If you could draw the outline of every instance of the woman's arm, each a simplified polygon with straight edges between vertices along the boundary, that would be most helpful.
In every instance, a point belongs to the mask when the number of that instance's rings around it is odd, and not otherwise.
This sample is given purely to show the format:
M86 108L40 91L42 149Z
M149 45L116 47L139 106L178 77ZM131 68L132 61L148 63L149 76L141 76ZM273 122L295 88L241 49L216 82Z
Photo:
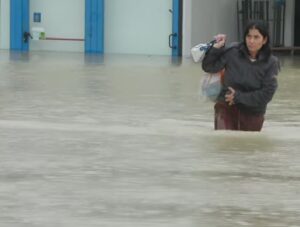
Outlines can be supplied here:
M210 50L206 53L204 58L202 62L202 69L206 72L210 73L214 73L218 72L224 68L225 64L225 60L222 56L224 52L224 48L226 40L226 35L222 34L219 34L214 37L216 41L216 42Z

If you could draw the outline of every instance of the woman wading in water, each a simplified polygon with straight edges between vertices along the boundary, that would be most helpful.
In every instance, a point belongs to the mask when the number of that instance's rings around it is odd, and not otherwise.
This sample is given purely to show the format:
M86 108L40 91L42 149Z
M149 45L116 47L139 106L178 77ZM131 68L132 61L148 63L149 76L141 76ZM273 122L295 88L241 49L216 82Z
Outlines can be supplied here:
M225 47L226 35L220 34L215 37L216 42L210 50L206 54L202 62L202 67L205 72L211 73L215 73L225 68L223 88L214 107L215 113L215 130L223 130L261 131L267 106L271 100L277 88L277 76L279 69L278 59L272 55L269 43L269 34L266 24L262 21L252 21L247 26L245 30L243 42L239 43L233 43Z

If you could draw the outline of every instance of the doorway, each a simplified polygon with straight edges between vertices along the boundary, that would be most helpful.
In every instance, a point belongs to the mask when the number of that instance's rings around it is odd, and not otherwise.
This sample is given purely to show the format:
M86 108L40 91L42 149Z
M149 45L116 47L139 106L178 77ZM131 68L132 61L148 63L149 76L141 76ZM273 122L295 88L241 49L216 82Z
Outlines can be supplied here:
M105 26L104 24L105 32L105 53L143 54L156 55L172 55L172 50L169 46L170 40L171 39L170 34L172 34L173 19L174 8L172 0L160 1L162 0L151 0L153 1L145 0L107 0L105 3Z

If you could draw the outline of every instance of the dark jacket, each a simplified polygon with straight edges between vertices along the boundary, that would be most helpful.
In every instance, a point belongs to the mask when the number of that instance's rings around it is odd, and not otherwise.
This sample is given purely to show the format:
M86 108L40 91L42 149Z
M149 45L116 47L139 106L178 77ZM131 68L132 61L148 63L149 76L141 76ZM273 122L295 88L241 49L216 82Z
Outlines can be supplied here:
M212 47L206 54L202 62L202 67L205 72L212 73L216 73L225 67L224 84L222 91L218 97L218 101L225 101L225 94L228 90L228 86L236 90L234 102L241 111L250 113L265 114L267 103L270 102L277 88L277 80L276 76L279 71L279 66L278 59L272 55L268 56L263 52L259 54L257 60L254 62L251 61L248 54L247 49L243 43L232 43L229 47L225 47L218 49Z

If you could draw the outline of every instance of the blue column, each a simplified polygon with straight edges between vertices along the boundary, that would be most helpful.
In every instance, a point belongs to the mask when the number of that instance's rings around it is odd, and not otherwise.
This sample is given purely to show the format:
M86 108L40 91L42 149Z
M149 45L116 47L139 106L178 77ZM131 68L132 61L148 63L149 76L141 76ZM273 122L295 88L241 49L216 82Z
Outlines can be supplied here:
M172 16L173 14L172 23L172 35L173 33L172 40L172 47L173 45L172 52L172 56L180 56L181 54L181 28L181 12L181 0L173 0L173 11Z
M29 42L24 42L24 38L23 36L24 32L29 32L29 0L10 0L10 49L13 50L24 51L28 51L29 49Z
M85 3L85 52L88 53L104 53L104 0L86 0Z

